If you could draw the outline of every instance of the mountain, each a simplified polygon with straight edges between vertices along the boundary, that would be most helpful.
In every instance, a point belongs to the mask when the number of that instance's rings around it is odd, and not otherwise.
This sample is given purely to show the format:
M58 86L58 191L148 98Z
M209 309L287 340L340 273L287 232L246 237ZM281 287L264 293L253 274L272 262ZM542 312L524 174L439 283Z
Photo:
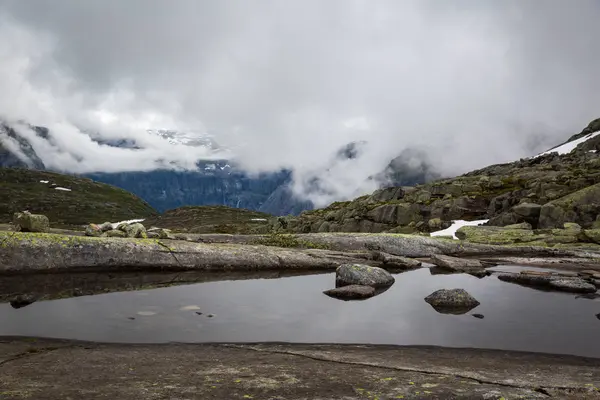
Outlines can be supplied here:
M275 215L297 215L303 211L313 209L314 205L309 201L298 198L291 189L293 177L292 172L284 170L251 176L236 166L234 160L224 160L208 161L199 160L197 163L198 171L178 171L164 168L151 171L141 171L113 173L89 173L82 176L122 188L142 198L159 212L187 205L222 205L259 211ZM43 155L38 155L24 136L18 134L18 130L6 124L0 124L0 166L36 169L44 170ZM433 176L424 157L415 169L405 162L409 158L421 157L423 154L402 154L396 159L391 161L388 167L372 179L393 184L415 184L424 182ZM157 136L165 140L166 146L201 146L212 151L221 150L220 146L212 136L166 130L149 130L147 134ZM84 131L91 139L102 145L132 149L132 151L142 148L142 144L127 138L106 139L98 133ZM367 142L353 142L342 148L333 156L330 162L331 167L342 160L353 160L360 156ZM52 134L46 128L20 124L34 130L38 136L52 142ZM315 171L314 176L311 180L314 190L323 190L320 184L319 171ZM411 165L415 164L413 159Z
M504 226L526 222L534 228L548 229L561 228L565 222L575 222L586 228L600 225L596 220L600 215L600 119L592 121L582 132L572 136L564 143L538 155L510 163L489 166L451 179L440 179L414 186L391 186L351 201L334 203L323 209L304 212L297 217L287 218L281 228L294 232L397 232L436 231L447 227L455 220L489 220L487 225ZM428 171L425 165L421 173L427 175Z
M73 227L93 223L113 222L154 216L158 213L148 204L138 197L120 188L97 182L84 178L44 171L23 169L0 168L0 222L10 222L13 213L27 210L33 213L41 213L48 216L52 227Z

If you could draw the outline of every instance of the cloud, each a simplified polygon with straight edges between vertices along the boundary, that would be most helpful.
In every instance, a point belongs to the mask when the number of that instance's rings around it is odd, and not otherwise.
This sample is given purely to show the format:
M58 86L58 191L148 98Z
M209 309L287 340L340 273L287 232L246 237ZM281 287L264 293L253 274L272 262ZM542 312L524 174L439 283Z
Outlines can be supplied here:
M312 177L319 176L327 194L317 196L320 204L374 189L369 177L383 170L389 161L406 149L424 150L436 169L448 176L492 163L510 161L551 146L578 131L597 115L600 102L600 53L593 51L600 33L598 2L583 0L574 7L561 0L535 1L460 0L452 2L375 0L285 1L265 0L216 2L140 0L63 0L59 2L0 0L0 88L0 116L12 120L23 119L52 128L56 149L44 149L44 163L66 169L152 169L156 157L191 167L195 158L208 155L195 148L171 147L144 131L149 126L207 131L234 153L239 164L251 172L289 168L294 171L296 191L307 193ZM143 151L101 147L77 130L88 129L109 138L130 137L148 147ZM337 151L351 141L368 141L359 158L330 165Z

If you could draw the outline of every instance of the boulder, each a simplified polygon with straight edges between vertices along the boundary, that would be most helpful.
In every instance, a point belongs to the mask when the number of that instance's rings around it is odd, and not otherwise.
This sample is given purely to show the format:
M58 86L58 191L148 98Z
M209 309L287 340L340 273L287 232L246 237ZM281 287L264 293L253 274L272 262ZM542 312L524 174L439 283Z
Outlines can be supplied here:
M590 241L594 243L600 244L600 229L589 229L583 231L583 235Z
M394 277L384 269L361 264L342 264L336 270L336 287L340 287L350 285L359 285L370 286L376 288L391 286L395 281Z
M147 235L145 227L140 223L134 223L132 224L124 224L119 226L119 230L120 230L124 231L129 238L147 238Z
M329 296L337 299L346 300L355 300L366 299L375 296L376 292L374 288L370 286L358 285L350 285L336 288L325 291L323 293Z
M464 289L441 289L434 292L425 298L425 301L433 307L437 312L448 314L464 314L470 311L479 305L480 303Z
M49 219L45 215L37 214L33 214L27 211L21 212L14 213L12 222L14 226L16 231L27 232L49 232Z
M163 239L174 239L174 237L172 234L171 230L162 228L158 228L154 227L147 230L148 237L151 237L150 233L154 234L152 236L157 235L156 238Z
M517 215L522 217L528 221L531 220L536 220L539 218L542 206L538 204L532 203L522 203L517 205L512 208L512 212Z
M123 238L127 237L127 235L124 231L118 230L111 230L104 233L104 236L109 237L118 237Z
M99 225L99 227L102 232L106 232L112 230L113 230L113 224L110 222L104 222L103 224Z
M94 237L98 237L102 236L103 233L99 225L94 224L90 224L86 227L85 231L85 235L87 236Z
M420 261L410 258L392 255L384 252L378 251L372 251L373 260L382 262L383 265L390 268L404 269L406 270L411 269L415 269L421 267L422 263Z

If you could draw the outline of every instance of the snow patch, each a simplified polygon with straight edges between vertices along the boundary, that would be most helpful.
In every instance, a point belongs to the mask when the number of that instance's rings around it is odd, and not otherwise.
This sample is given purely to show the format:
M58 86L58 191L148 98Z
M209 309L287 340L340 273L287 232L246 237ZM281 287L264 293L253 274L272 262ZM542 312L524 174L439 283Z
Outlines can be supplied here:
M53 188L56 190L65 191L69 191L69 192L73 190L67 188L56 186L58 187Z
M455 234L457 230L463 226L476 226L481 225L488 222L490 220L486 219L487 220L464 221L466 220L455 220L449 228L431 233L430 236L451 236L455 239L458 239Z
M249 220L253 221L267 221L267 219L263 218L253 218Z
M557 153L561 155L567 154L574 150L578 145L600 134L600 131L597 131L580 138L564 144L552 149L545 152L539 154L532 158L535 158L553 153Z
M40 180L39 182L44 184L48 184L50 182L47 180Z

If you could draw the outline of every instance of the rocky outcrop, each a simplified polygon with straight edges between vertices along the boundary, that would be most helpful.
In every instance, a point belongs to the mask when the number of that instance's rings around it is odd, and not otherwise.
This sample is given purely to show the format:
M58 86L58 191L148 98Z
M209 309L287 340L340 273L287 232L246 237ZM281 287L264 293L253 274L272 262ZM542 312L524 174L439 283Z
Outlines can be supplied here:
M577 249L524 246L497 246L436 239L427 237L389 234L312 234L292 236L294 246L301 242L303 248L287 248L265 245L255 245L265 236L233 235L198 235L200 242L185 240L168 240L74 236L59 234L0 232L0 272L19 271L23 272L73 270L82 268L108 270L115 268L123 270L146 268L170 270L192 269L199 270L258 270L303 268L310 269L333 269L342 264L369 264L373 266L383 266L382 262L373 259L373 251L380 251L391 255L405 257L429 257L435 254L463 256L541 257L554 258L589 257L597 253Z
M425 298L425 301L433 307L438 312L446 314L464 314L481 304L464 289L441 289L434 292Z
M375 288L370 286L358 285L349 285L347 286L339 287L322 292L329 296L337 299L346 300L360 300L369 298L374 297L376 293Z
M567 222L574 222L579 224L584 227L591 227L597 217L600 213L600 184L596 184L575 192L543 205L540 210L539 223L539 228L553 228L562 225Z
M369 286L375 288L381 288L391 286L395 281L394 277L384 269L361 264L345 264L340 266L336 270L336 287L341 287L351 285Z
M37 214L33 214L27 211L14 213L12 223L16 231L27 232L49 232L49 219L45 215Z
M491 226L503 226L528 222L533 228L561 228L565 222L575 222L586 228L591 228L600 212L600 197L596 186L600 186L600 153L594 147L600 147L600 136L587 141L568 154L551 153L510 163L490 166L455 178L440 180L412 187L395 187L379 190L368 196L364 196L351 201L335 203L324 209L307 212L286 221L285 231L299 233L324 232L390 232L397 233L430 232L444 229L454 220L473 220L488 219ZM585 131L596 128L598 124L590 124ZM594 149L587 150L593 143ZM596 227L600 229L600 221Z

